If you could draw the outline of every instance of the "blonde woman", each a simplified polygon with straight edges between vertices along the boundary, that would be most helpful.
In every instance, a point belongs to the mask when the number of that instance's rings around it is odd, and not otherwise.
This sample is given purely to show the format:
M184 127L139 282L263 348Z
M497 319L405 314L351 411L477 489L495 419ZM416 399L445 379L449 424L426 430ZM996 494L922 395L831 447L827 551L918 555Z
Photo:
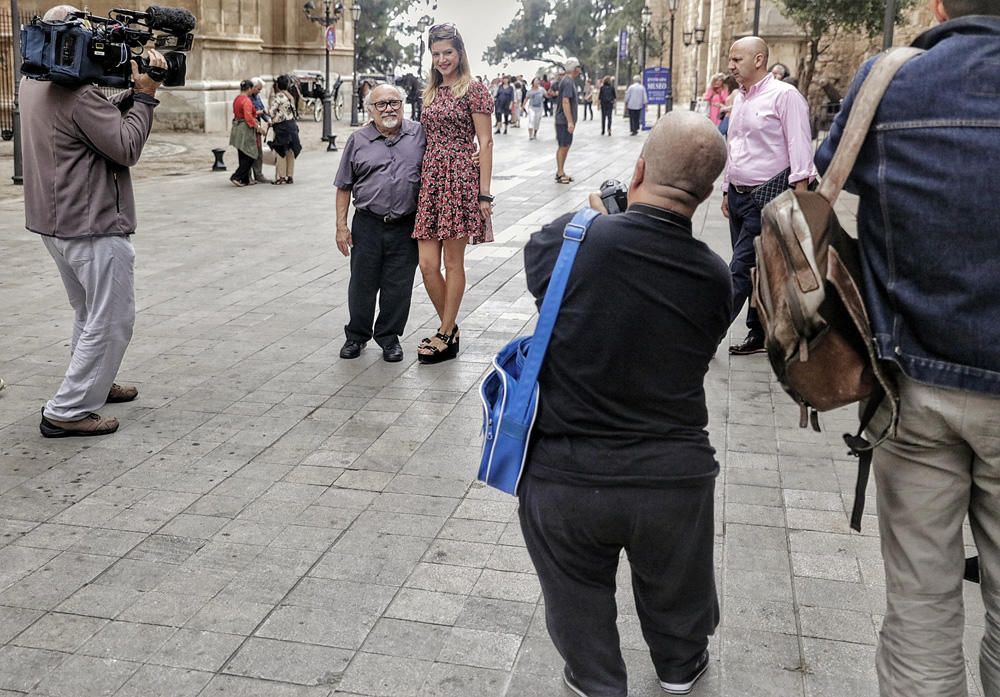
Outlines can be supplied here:
M423 96L421 120L427 141L421 176L421 186L413 238L418 240L419 264L425 288L440 320L439 327L434 336L424 339L418 347L418 362L432 364L455 358L459 350L459 331L457 319L465 288L464 252L467 244L492 241L492 198L490 194L493 143L491 124L494 103L487 87L473 79L464 43L454 24L438 24L429 29L428 44L432 60L431 74ZM478 140L479 166L475 165L476 144Z

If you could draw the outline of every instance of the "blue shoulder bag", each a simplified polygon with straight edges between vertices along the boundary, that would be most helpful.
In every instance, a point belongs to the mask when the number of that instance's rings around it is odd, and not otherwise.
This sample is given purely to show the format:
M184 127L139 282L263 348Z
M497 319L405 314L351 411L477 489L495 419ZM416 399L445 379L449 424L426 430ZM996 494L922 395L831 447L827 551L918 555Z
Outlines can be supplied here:
M577 212L564 229L564 239L545 294L534 335L518 337L501 349L493 360L492 368L481 383L480 392L484 410L483 437L483 450L477 479L488 485L515 496L524 470L528 444L538 406L538 377L576 255L589 227L598 214L595 210L586 208Z

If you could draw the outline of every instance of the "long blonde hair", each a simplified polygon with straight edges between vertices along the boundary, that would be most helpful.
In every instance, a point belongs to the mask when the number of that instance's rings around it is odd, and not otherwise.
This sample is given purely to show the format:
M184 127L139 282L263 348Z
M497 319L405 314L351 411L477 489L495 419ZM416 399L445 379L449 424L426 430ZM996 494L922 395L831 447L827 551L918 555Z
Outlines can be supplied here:
M456 98L462 98L467 92L472 80L471 69L463 39L454 24L444 24L431 27L428 33L428 51L435 42L447 41L459 53L460 57L457 69L458 79L450 88L452 95ZM429 106L435 99L437 92L443 81L443 75L434 67L432 58L429 77L422 97L424 107Z

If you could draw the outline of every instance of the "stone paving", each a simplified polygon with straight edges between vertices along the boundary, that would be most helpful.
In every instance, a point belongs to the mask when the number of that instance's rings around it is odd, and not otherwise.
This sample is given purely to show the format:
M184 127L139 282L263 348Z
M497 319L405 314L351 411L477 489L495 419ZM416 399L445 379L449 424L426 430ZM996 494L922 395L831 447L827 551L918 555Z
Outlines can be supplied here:
M403 363L385 364L371 344L358 361L339 360L349 262L334 250L332 181L339 154L310 150L299 160L294 186L234 189L222 173L151 177L137 183L141 226L136 237L138 322L120 378L141 388L137 402L105 407L124 422L118 434L100 439L43 440L37 432L38 410L57 386L66 363L71 317L57 274L37 237L24 231L22 205L7 189L0 207L0 374L9 385L0 395L0 697L43 696L466 697L568 695L560 681L561 663L546 635L541 595L516 522L516 501L473 483L479 448L480 406L476 389L492 353L517 333L530 331L535 310L524 286L520 248L538 225L580 205L605 177L627 178L643 138L630 138L619 120L613 138L600 138L595 121L582 123L567 166L578 182L568 187L553 183L553 128L547 119L538 142L528 142L524 128L497 138L497 243L470 248L461 358L436 367L415 364L415 342L436 324L422 288L416 288ZM856 467L838 437L856 423L848 411L825 416L823 434L798 429L798 411L776 385L762 356L730 358L722 346L707 377L712 437L719 459L716 548L723 621L711 645L712 663L695 696L876 696L873 661L884 590L873 498L860 535L847 528ZM634 697L661 695L638 628L625 559L620 572L620 630ZM715 197L696 214L695 232L728 259L728 230ZM976 588L969 587L967 648L971 694L979 694L976 660L983 619Z

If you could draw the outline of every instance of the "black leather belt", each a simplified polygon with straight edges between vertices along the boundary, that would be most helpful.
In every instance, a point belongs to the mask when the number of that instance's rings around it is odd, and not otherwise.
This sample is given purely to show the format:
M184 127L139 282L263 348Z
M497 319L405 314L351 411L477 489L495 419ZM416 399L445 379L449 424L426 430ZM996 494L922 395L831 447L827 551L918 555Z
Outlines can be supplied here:
M365 209L357 209L357 213L362 213L368 216L379 220L384 223L389 224L408 220L414 218L415 212L399 216L394 216L390 214L384 215L374 213Z
M749 193L759 185L744 186L732 184L731 185L736 192L740 194L745 194Z

